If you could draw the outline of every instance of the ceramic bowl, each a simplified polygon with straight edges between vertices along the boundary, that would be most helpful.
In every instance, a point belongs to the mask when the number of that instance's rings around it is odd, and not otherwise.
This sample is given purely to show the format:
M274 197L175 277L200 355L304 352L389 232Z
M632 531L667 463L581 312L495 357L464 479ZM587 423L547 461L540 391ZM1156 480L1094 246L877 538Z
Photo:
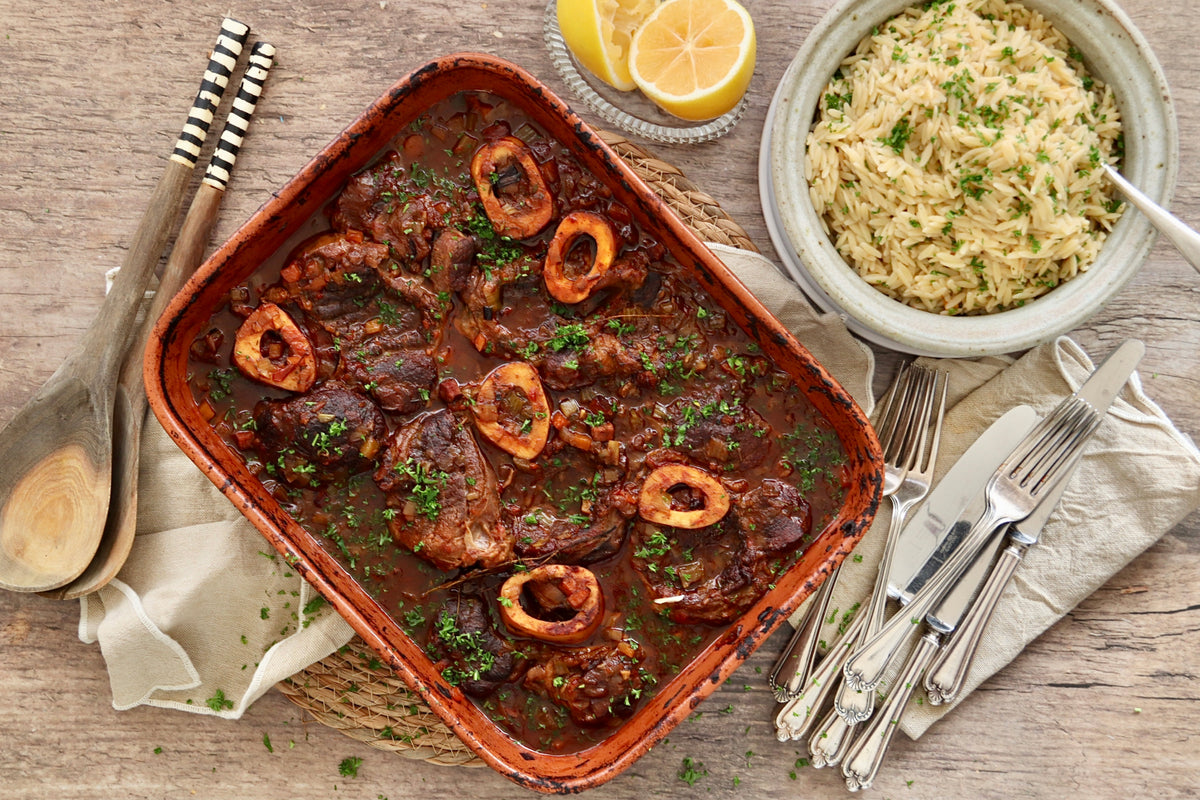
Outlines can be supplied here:
M146 385L154 412L170 435L275 547L482 760L521 785L547 792L576 791L602 783L620 772L662 738L742 663L839 564L865 532L880 500L882 469L878 443L862 412L834 380L672 212L574 113L535 79L514 65L484 55L458 54L429 63L399 81L283 187L200 268L158 321L145 363ZM231 292L299 235L309 219L334 196L354 173L373 161L395 137L435 103L469 89L490 92L515 104L549 135L561 141L583 165L610 187L614 198L629 208L639 226L660 241L780 368L786 370L836 432L845 456L845 496L833 519L764 596L677 673L612 734L584 751L564 755L540 751L510 738L456 686L449 685L423 651L314 536L297 523L247 468L244 459L215 433L195 401L188 377L188 349Z
M909 353L937 356L980 356L1020 351L1077 328L1100 310L1137 272L1156 238L1156 231L1146 218L1128 206L1090 269L1023 307L981 316L944 316L912 308L867 285L838 253L814 209L805 177L806 137L814 121L821 93L839 64L873 28L913 5L912 0L839 0L810 33L778 86L766 121L760 156L760 190L770 236L790 274L818 307L841 314L852 331L875 344ZM1120 8L1109 0L1025 0L1027 7L1040 11L1082 53L1089 72L1112 87L1121 114L1126 147L1122 173L1160 205L1168 206L1177 176L1178 136L1175 117L1164 75L1147 43Z

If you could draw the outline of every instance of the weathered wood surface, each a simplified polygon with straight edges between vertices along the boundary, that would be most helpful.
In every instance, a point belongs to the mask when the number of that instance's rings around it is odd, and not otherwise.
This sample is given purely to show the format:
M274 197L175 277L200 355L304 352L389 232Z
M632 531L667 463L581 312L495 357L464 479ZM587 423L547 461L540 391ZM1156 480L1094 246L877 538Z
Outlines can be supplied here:
M215 240L223 238L395 79L427 58L464 49L509 57L562 90L541 44L541 0L309 2L89 3L67 0L51 5L0 0L0 324L0 424L5 423L57 366L101 304L104 270L118 264L181 123L221 16L231 12L281 51L226 200ZM1057 625L917 743L899 737L871 796L895 798L1200 797L1200 607L1194 587L1200 571L1200 515L1194 514ZM437 767L370 749L310 720L277 693L270 693L237 723L154 709L113 711L101 653L76 639L77 605L0 592L0 796L11 798L172 797L456 797L505 798L526 794L489 770ZM598 797L845 797L839 775L796 766L800 748L773 740L765 674L783 640L780 633L665 743L611 783L589 794ZM1149 347L1142 371L1149 392L1187 433L1200 434L1200 280L1168 244L1159 243L1139 276L1075 338L1100 353L1127 336L1143 338ZM758 144L772 90L803 38L830 3L826 0L749 0L759 31L759 62L747 117L731 135L713 144L652 148L708 190L770 252L755 180ZM1173 210L1200 224L1200 89L1200 55L1193 43L1200 7L1188 0L1125 0L1122 5L1156 51L1171 85L1182 135L1180 179ZM703 763L708 773L692 788L676 777L685 756ZM364 759L356 779L339 776L337 764L348 755Z

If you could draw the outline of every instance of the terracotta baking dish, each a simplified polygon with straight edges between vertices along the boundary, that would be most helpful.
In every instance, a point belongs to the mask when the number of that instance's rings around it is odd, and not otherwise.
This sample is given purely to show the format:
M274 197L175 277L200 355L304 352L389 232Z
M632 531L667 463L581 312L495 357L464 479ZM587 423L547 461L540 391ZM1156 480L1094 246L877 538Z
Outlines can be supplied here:
M569 108L523 70L493 57L458 53L433 61L400 80L253 215L201 268L159 319L145 363L146 384L153 410L170 435L257 528L348 621L361 636L484 761L515 782L540 791L564 793L592 787L611 779L654 745L740 665L834 569L862 537L876 510L881 490L881 454L872 428L849 396L642 181ZM607 739L580 752L562 756L536 751L510 738L456 688L444 681L429 659L360 585L282 508L202 417L188 382L188 348L235 286L249 277L394 137L432 104L465 89L490 92L512 101L611 187L615 198L631 209L639 226L652 233L780 367L788 372L836 432L845 451L846 497L836 516L774 588L688 664Z

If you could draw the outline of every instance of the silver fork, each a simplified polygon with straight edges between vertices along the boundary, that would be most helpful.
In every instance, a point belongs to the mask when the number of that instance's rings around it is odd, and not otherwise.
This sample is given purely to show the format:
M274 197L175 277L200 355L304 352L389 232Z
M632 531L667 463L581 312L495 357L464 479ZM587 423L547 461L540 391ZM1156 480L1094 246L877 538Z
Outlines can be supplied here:
M840 569L840 564L829 576L815 594L809 611L797 628L768 677L768 683L778 702L785 703L805 693L816 663L816 653L820 632ZM901 368L881 404L878 414L877 432L885 460L885 470L882 497L892 497L902 483L907 469L904 465L910 460L902 450L903 440L911 427L915 404L908 399L913 373L906 363ZM845 646L853 645L854 641L844 641Z
M913 415L907 430L896 467L903 477L891 497L893 512L875 584L866 613L866 622L858 641L868 641L883 627L887 599L886 586L899 533L911 508L928 494L937 457L944 414L948 375L943 372L914 367ZM813 765L819 768L839 763L857 725L870 717L874 707L875 692L855 690L843 680L834 682L839 688L834 700L834 707L822 720L810 739L809 746ZM840 651L849 654L851 647Z
M1069 472L1072 459L1101 421L1102 415L1085 400L1072 396L1061 404L1036 427L1001 465L986 487L986 510L942 567L910 601L901 612L893 616L874 637L868 640L849 659L842 670L846 680L854 689L872 690L879 684L893 655L915 627L913 622L922 620L958 579L996 529L1003 524L1021 521L1031 513L1042 496L1051 491Z
M893 511L883 554L868 610L868 616L862 639L866 642L883 627L887 596L887 582L899 533L911 508L926 497L929 491L937 458L944 415L948 377L945 372L915 367L918 385L916 391L919 402L918 414L910 428L907 438L905 473L900 485L891 496ZM874 706L874 692L857 692L845 686L834 701L837 712L851 724L869 719Z

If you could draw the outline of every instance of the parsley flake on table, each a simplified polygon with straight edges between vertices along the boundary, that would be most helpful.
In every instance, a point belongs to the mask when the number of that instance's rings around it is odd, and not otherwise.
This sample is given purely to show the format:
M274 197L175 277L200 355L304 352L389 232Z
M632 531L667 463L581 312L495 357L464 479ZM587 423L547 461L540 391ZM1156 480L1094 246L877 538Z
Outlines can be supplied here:
M219 712L226 709L232 709L234 706L233 702L227 698L222 689L217 689L214 695L205 701L209 708L216 712Z

